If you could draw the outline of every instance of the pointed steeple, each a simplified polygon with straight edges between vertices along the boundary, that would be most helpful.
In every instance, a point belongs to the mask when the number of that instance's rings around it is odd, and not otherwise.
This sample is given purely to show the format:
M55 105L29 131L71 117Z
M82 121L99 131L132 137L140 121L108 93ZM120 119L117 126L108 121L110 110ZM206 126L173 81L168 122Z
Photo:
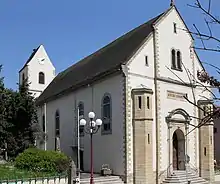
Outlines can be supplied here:
M170 6L174 6L175 4L174 0L171 0L170 5Z

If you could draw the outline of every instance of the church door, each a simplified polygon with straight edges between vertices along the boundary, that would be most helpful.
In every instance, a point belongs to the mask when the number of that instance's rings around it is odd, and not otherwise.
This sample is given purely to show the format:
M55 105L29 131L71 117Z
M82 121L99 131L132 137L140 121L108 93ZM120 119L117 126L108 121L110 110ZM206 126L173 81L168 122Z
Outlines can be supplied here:
M173 139L173 169L176 170L178 169L178 142L176 132L174 132Z
M176 170L185 170L185 139L184 135L182 131L178 129L178 130L175 131L173 135L173 169Z

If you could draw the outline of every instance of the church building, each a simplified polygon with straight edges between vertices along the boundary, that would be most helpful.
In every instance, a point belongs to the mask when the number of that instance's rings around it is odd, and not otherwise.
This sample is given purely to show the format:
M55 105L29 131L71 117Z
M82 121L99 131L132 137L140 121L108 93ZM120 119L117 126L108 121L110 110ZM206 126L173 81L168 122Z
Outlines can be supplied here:
M99 173L103 164L108 164L112 170L114 175L119 175L127 184L150 184L166 182L173 176L180 177L184 173L192 175L197 175L199 183L212 183L214 178L213 153L213 127L212 122L200 128L195 128L200 122L205 113L187 101L194 101L202 109L213 106L200 96L211 98L211 94L196 85L198 71L204 70L201 61L193 48L194 42L183 19L173 2L170 7L164 12L125 34L119 38L68 68L55 76L55 69L44 52L43 45L34 51L36 55L39 51L39 56L24 66L28 68L20 71L20 79L28 75L33 85L29 87L33 92L44 91L37 99L37 104L39 108L39 121L47 135L44 143L40 147L51 150L60 150L75 160L77 156L77 143L78 121L82 117L89 121L88 113L92 111L96 114L96 118L102 119L103 123L99 131L94 136L94 171ZM90 136L84 133L80 127L80 143L81 169L87 173L90 169ZM44 82L45 86L41 83L41 75L45 77Z

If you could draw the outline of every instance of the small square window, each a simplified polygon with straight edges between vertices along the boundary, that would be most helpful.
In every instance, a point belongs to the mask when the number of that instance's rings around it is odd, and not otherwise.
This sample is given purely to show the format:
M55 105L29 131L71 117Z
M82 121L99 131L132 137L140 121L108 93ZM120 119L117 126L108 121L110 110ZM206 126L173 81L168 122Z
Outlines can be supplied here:
M148 56L145 56L145 65L148 66L149 66L148 63Z
M177 33L177 30L176 23L173 23L174 33Z

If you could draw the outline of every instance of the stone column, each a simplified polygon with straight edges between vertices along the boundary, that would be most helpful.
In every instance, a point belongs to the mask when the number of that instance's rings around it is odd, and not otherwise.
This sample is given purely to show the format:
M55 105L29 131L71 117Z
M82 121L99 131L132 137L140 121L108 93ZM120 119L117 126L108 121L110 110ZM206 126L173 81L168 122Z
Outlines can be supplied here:
M171 122L167 122L168 126L168 165L167 176L170 176L171 175L173 171L172 162L172 127Z
M188 140L189 127L189 123L190 122L186 121L185 126L185 166L186 172L188 172L190 168L189 169L190 165L189 167L189 160L190 162L189 158L190 159L188 152L188 148L189 150L188 145L189 147Z

